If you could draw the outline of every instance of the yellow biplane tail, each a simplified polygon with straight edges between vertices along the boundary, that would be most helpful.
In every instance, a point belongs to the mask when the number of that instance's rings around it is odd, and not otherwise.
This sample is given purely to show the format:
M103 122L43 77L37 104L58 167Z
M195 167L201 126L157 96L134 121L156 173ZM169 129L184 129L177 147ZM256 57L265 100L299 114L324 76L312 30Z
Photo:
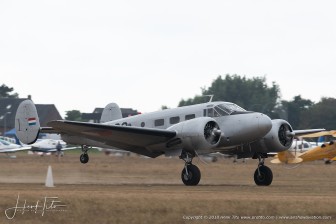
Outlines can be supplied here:
M300 163L304 160L301 158L300 158L294 154L294 153L287 150L287 151L280 152L277 154L276 158L270 161L271 163L278 164L282 163L291 164L295 164Z

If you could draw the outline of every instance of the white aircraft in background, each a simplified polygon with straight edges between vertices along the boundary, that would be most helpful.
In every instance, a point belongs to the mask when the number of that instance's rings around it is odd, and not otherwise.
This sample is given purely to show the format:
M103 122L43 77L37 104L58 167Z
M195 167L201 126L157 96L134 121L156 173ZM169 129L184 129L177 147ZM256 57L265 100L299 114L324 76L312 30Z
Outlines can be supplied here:
M13 153L19 151L29 150L33 147L29 146L21 146L2 139L0 139L0 153Z
M68 150L76 149L79 147L65 147L68 145L63 140L45 139L40 139L35 142L35 143L30 146L32 146L30 150L28 150L34 152L49 153L53 153L57 152L57 145L60 144L61 146L61 150L62 152Z
M301 152L299 153L305 152L313 148L313 145L309 142L306 141L302 139L301 140L299 139L294 139L291 147L289 150L290 151Z
M119 106L113 102L104 108L100 124L85 122L80 122L61 120L48 122L48 127L40 127L39 119L35 105L31 100L25 100L18 107L15 119L15 125L17 136L23 143L32 144L36 141L39 133L58 133L65 142L82 146L81 162L86 164L89 160L88 151L91 146L106 148L114 147L153 158L163 155L170 156L179 156L185 163L181 173L181 179L185 185L197 185L201 178L201 173L198 167L191 163L194 157L217 152L230 155L235 155L239 158L252 158L260 160L254 174L254 180L257 185L266 186L272 184L273 174L270 168L263 164L268 152L281 152L289 149L295 136L321 131L325 129L293 130L287 121L280 119L271 120L268 116L259 112L247 111L232 102L211 102L165 110L123 118Z

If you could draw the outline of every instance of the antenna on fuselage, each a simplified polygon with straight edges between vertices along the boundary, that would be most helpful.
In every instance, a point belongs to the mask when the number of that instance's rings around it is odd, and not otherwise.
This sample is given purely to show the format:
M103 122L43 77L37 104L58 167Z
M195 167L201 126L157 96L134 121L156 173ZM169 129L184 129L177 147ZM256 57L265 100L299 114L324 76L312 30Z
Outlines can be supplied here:
M210 98L209 102L212 102L212 100L214 96L215 95L203 95L205 96L209 96Z

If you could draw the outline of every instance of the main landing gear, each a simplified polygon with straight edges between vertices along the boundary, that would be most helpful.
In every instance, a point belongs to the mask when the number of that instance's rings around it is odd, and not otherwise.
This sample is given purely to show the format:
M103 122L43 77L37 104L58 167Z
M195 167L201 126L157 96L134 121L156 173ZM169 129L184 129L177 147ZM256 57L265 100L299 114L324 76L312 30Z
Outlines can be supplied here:
M80 162L84 164L85 164L89 161L89 157L87 151L88 153L89 147L85 145L82 145L81 148L82 148L82 152L83 152L80 156Z
M266 156L261 155L257 155L259 161L257 169L255 171L254 176L254 180L257 186L269 186L272 182L273 178L273 174L270 168L264 165L264 161L266 157Z
M198 184L201 178L201 173L198 167L192 164L192 159L196 156L186 151L182 151L181 155L179 158L183 160L184 160L185 164L184 168L181 173L181 178L184 184L188 186L194 186Z
M185 164L184 168L181 173L181 178L184 184L188 186L194 186L198 184L201 178L201 173L198 167L192 164L192 160L195 156L195 154L189 152L183 151L182 152L179 158L183 160L184 160ZM270 168L264 165L265 158L267 158L267 154L257 154L252 158L260 160L259 161L258 166L254 174L254 180L257 186L269 186L272 182L273 178L273 174Z

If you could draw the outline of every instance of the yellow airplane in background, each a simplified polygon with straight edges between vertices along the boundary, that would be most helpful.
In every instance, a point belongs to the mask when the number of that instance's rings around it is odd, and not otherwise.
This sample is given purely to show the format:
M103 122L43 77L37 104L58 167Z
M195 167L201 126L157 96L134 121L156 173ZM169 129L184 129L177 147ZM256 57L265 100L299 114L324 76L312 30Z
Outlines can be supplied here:
M291 151L287 150L287 151L280 152L275 156L276 158L272 160L271 159L271 163L278 164L282 163L291 164L295 164L303 162L314 161L316 160L327 159L326 164L331 162L332 161L336 161L336 145L334 141L330 141L329 143L325 143L303 153L300 153L295 151ZM319 133L310 134L302 136L302 138L311 138L325 136L331 136L336 137L336 130L331 130L333 131L323 131Z

